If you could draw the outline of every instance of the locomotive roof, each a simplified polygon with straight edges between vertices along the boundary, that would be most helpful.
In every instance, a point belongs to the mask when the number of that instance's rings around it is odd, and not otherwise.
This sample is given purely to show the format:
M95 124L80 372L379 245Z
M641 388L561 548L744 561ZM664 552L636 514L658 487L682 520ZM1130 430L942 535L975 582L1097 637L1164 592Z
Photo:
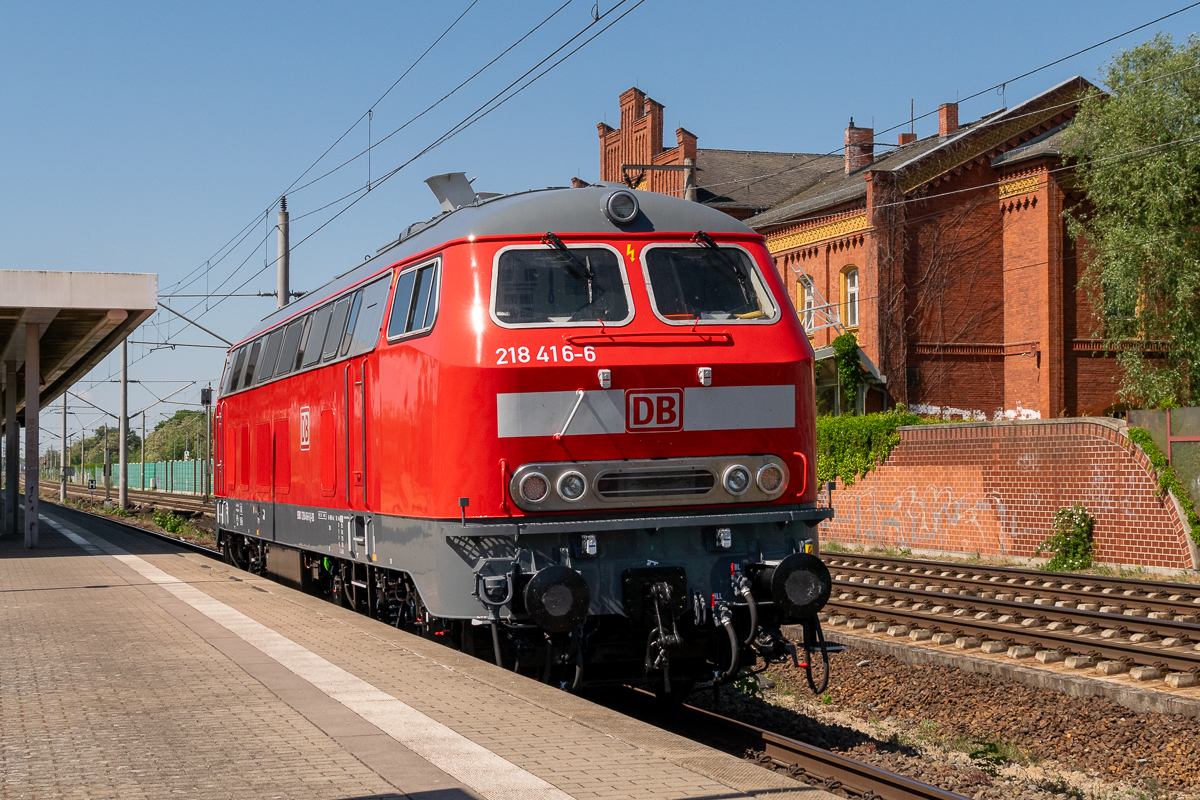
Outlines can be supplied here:
M622 184L604 182L581 188L551 188L497 196L439 214L427 221L409 226L399 238L380 249L376 255L306 295L304 299L280 309L263 319L243 340L249 339L280 322L317 305L352 285L383 271L387 266L451 240L484 236L555 233L595 233L601 236L653 232L695 232L756 234L751 228L723 212L693 202L654 192L635 191L641 211L632 224L617 226L603 212L603 202L614 190L627 188Z

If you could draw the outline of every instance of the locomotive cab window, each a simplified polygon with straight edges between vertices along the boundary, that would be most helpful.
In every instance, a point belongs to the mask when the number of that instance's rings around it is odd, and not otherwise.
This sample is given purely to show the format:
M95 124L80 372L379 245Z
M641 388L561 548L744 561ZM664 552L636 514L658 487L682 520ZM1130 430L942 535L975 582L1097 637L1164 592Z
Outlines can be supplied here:
M388 324L388 339L422 332L431 328L435 320L439 298L438 275L440 262L435 262L402 272L396 283L396 289Z
M747 252L735 246L669 245L644 248L642 258L655 313L668 324L684 325L699 324L730 324L772 322L778 317L778 311L760 273Z
M503 250L498 256L493 274L492 317L502 327L571 326L627 323L633 316L627 280L618 254L609 248L595 247L557 247L539 245L531 247L516 247Z

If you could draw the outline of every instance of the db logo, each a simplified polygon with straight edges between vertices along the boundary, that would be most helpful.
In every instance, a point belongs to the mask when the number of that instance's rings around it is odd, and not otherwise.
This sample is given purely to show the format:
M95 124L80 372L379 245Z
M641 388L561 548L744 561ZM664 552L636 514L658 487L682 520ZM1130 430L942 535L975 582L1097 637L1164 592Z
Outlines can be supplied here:
M300 450L308 450L310 446L311 420L309 407L302 407L300 410L299 423L300 445Z
M626 431L658 430L667 431L680 431L683 426L683 390L673 389L629 391L626 394Z

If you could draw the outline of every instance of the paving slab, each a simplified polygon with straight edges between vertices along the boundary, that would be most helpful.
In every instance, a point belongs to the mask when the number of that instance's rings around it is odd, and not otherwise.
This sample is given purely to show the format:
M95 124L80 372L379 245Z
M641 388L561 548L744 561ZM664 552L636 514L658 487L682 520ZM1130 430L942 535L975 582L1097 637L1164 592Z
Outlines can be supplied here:
M158 798L173 794L199 798L419 798L425 800L616 797L709 798L774 797L822 800L832 796L739 759L312 597L98 518L45 503L40 548L27 551L15 537L0 537L0 643L6 665L0 672L0 797Z

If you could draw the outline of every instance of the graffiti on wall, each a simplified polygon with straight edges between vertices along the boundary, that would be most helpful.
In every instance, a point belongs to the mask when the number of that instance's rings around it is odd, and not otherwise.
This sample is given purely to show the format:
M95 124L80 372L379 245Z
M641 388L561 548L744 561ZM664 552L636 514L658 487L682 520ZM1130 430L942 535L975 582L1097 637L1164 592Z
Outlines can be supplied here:
M824 523L826 535L833 539L882 548L940 550L972 553L1015 554L1018 539L1027 538L1033 531L1017 529L1017 522L998 492L956 494L953 488L929 484L922 490L913 484L897 492L889 502L880 498L881 491L874 487L851 487L835 495L836 520Z

